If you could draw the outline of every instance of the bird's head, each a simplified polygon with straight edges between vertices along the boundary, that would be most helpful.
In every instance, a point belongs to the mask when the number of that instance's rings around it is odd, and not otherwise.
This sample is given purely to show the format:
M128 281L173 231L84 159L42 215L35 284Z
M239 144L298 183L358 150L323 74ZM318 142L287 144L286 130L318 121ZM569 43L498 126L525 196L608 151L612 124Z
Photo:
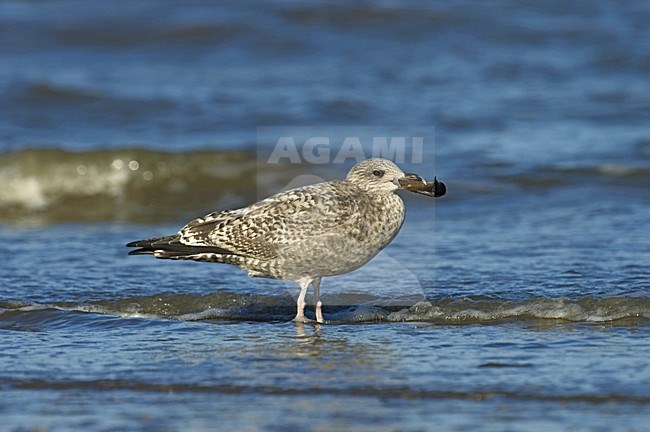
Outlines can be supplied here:
M439 197L445 194L446 189L443 183L436 180L432 183L427 183L420 175L409 173L405 173L395 164L388 160L380 158L373 158L361 162L354 166L349 172L347 176L347 180L361 188L370 191L389 193L402 189L431 196Z
M382 192L389 193L395 191L399 186L396 180L402 178L405 174L399 167L389 160L378 158L373 158L361 162L354 166L349 172L347 176L347 180L361 188L370 191Z

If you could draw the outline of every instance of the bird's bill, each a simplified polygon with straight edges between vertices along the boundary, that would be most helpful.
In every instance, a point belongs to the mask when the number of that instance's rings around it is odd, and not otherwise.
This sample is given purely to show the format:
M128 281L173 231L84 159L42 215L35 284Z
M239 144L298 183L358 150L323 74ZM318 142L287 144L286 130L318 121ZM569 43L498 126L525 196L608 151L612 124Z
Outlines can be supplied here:
M429 183L424 180L421 176L411 173L405 173L404 176L396 180L396 184L402 189L421 194L434 197L440 197L446 194L446 187L444 183L440 182L434 176L434 181Z

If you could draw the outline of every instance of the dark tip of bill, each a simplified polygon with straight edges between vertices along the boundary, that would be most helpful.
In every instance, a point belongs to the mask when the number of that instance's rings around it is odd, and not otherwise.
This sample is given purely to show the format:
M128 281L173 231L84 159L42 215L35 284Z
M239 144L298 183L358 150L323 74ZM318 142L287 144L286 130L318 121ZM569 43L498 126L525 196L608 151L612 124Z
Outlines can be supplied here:
M442 182L437 181L437 177L434 177L434 186L433 191L434 197L440 197L445 195L447 190L446 185Z

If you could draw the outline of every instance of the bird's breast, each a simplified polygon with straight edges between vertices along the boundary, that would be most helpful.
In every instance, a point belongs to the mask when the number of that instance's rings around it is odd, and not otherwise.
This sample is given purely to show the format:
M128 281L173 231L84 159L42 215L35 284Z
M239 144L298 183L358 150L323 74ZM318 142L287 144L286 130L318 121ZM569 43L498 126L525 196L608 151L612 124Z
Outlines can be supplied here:
M400 197L395 194L391 194L387 196L382 196L382 199L373 200L365 218L366 223L362 223L363 229L362 235L373 239L373 243L382 248L392 241L399 231L403 223L405 215L405 208L403 202Z

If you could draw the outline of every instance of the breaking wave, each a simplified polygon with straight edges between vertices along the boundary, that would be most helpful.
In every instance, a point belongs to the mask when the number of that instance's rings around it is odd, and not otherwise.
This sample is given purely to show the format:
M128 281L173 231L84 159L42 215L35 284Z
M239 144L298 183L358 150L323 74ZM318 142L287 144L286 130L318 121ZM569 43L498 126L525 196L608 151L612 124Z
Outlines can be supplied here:
M574 300L565 299L537 298L516 301L485 298L461 298L421 299L407 298L400 300L358 295L354 298L359 306L338 306L342 304L350 305L351 299L323 296L326 321L332 324L407 322L421 322L458 325L477 324L497 324L505 322L539 322L608 323L624 325L650 325L650 298L644 297L631 298L627 297L598 298L586 297ZM220 292L207 295L185 294L163 294L81 304L42 304L18 302L0 302L0 328L40 330L41 326L62 325L79 321L79 313L111 317L131 319L161 319L185 321L239 321L282 322L291 320L295 311L295 302L291 296L269 296ZM102 325L107 324L102 320L95 320Z
M346 167L302 164L267 164L252 151L195 150L180 153L134 148L123 149L74 152L57 149L32 149L0 154L0 221L48 223L87 221L114 221L144 223L159 223L191 218L216 209L247 205L288 186L297 186L296 181L304 175L317 173L320 177L310 176L310 180L340 176ZM637 189L650 187L650 168L643 166L605 164L592 166L543 166L520 172L510 166L482 167L480 181L454 182L453 173L444 179L454 193L447 198L452 199L469 194L485 194L485 179L496 185L501 184L524 188L573 187L577 185L598 183L599 188L631 187ZM491 193L508 192L509 188L491 187Z

